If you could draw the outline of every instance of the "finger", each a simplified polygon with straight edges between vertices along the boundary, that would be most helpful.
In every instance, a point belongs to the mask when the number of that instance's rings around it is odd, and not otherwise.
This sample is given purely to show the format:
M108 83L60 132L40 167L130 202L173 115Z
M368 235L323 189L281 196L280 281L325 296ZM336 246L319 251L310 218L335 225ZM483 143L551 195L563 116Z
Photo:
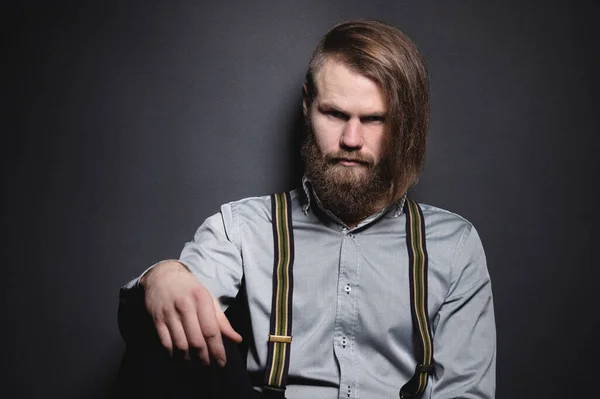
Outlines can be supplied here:
M198 318L202 331L203 336L206 342L210 357L213 358L220 367L224 366L226 361L226 356L218 323L216 317L214 307L210 297L205 297L204 300L198 300ZM208 292L205 293L210 296Z
M177 352L182 353L184 357L188 357L188 344L186 336L180 320L177 313L175 313L167 318L166 322L174 347L172 352Z
M221 309L219 304L217 300L213 297L214 310L221 333L233 341L237 343L241 343L243 339L241 335L234 330L229 321Z
M204 365L210 365L210 360L207 345L203 336L196 311L195 310L181 314L180 315L182 324L187 340L189 348L190 356L195 355L201 360Z
M173 344L172 339L167 326L164 322L156 322L155 325L157 332L158 336L162 346L168 351L170 356L172 356L173 348Z

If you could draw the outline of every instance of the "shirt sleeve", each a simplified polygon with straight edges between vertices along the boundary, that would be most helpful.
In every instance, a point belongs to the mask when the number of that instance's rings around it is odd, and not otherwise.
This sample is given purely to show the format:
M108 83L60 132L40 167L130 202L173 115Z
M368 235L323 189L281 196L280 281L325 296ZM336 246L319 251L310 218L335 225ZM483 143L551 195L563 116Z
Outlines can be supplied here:
M495 397L496 334L491 283L483 248L479 235L470 224L461 237L454 256L451 282L448 294L433 322L434 340L434 355L435 367L432 380L432 398L439 399L461 398L468 399L491 399Z
M223 310L227 308L239 291L243 274L243 269L239 233L239 225L230 204L222 205L221 212L209 217L197 230L192 241L185 244L178 261L184 264L190 271L219 301ZM121 288L119 298L118 323L122 337L127 341L141 337L144 330L148 330L150 326L145 308L143 288L139 282L142 276L161 262L158 262L148 268L138 277L129 282Z
M220 212L208 218L198 229L192 241L186 243L181 253L179 261L188 267L191 272L219 301L223 310L226 310L236 296L240 288L243 275L243 268L239 232L239 223L231 205L223 205Z

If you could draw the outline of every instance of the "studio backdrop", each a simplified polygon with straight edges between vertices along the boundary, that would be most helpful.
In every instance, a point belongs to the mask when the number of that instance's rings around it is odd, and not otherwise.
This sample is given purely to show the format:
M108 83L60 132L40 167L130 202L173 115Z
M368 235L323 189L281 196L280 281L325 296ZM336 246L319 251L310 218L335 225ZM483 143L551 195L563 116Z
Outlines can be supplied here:
M591 300L597 284L595 190L598 180L596 135L598 131L597 73L594 2L545 1L307 1L252 2L234 1L199 1L9 2L1 13L4 34L2 109L4 205L3 352L3 388L10 398L105 398L109 394L124 349L116 319L119 287L158 260L176 257L199 225L223 203L249 196L264 195L298 186L302 171L297 148L302 127L301 89L310 55L320 37L336 22L356 18L378 18L400 27L415 41L425 56L431 79L432 110L426 165L413 198L458 213L473 223L482 237L493 285L498 337L497 398L586 397L593 384L597 311Z

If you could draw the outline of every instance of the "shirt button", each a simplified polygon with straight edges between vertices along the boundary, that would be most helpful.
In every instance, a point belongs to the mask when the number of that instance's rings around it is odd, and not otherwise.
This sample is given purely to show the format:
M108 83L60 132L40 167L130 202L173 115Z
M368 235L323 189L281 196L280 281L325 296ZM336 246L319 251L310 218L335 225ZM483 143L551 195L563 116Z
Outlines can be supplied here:
M345 291L349 294L351 292L351 288L349 284L347 284L344 288Z
M345 347L348 343L348 339L347 341L346 337L343 337L341 341L342 346L344 346Z

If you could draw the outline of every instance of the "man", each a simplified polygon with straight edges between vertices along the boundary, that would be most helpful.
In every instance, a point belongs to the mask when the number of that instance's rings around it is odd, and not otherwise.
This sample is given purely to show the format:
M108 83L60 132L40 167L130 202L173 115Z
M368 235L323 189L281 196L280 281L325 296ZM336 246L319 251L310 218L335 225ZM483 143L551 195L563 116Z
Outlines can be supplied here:
M220 212L207 219L184 248L179 260L161 262L123 288L119 323L129 345L136 345L130 330L135 318L129 310L133 297L143 290L143 302L162 346L171 353L215 365L207 371L231 370L231 362L240 355L229 344L243 341L223 313L238 297L245 303L249 329L243 338L248 349L241 373L227 374L232 386L243 379L267 396L294 398L378 398L398 396L432 398L494 398L495 385L495 331L491 286L482 245L473 225L461 217L435 207L413 203L405 196L423 166L429 110L428 81L423 60L415 45L398 29L378 21L351 21L337 25L321 39L310 62L302 96L307 133L301 149L306 169L302 187L286 196L249 198L223 205ZM419 270L425 270L425 278L419 284Z

